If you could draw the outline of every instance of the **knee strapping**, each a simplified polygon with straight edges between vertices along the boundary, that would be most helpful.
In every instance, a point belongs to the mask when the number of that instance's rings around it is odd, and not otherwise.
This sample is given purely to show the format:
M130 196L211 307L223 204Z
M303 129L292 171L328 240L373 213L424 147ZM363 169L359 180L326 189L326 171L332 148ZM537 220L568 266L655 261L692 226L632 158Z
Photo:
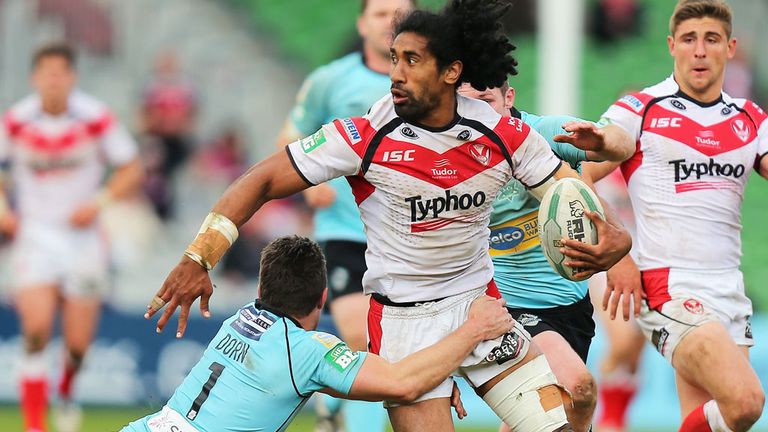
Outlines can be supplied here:
M570 397L566 390L558 383L544 356L540 355L531 361L513 372L499 382L484 395L483 399L500 418L513 430L517 432L551 432L567 424L566 414L563 399L567 399L570 404Z

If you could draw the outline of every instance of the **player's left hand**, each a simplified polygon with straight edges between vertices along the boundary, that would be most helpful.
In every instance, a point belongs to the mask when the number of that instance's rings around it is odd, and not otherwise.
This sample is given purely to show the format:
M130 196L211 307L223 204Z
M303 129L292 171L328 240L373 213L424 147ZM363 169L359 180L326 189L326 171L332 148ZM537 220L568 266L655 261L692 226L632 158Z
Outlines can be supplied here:
M582 270L573 276L579 279L587 278L596 273L607 270L613 266L627 254L631 248L632 240L627 230L622 227L615 226L604 220L596 212L584 211L585 215L595 224L598 236L598 243L594 246L577 240L565 239L560 240L564 247L559 251L570 259L563 264L573 268L578 268Z
M455 381L453 387L451 398L450 397L451 404L460 420L467 416L466 408L463 405L460 395L460 391Z
M94 223L100 211L100 207L95 203L90 202L82 205L73 212L69 221L72 226L79 228L86 228Z
M562 127L569 134L562 134L552 137L555 142L568 143L582 150L588 151L599 152L605 148L605 132L592 122L578 121L566 122Z
M157 323L156 331L160 333L173 315L176 309L180 307L176 337L181 339L186 328L191 306L197 298L200 298L200 311L204 318L210 318L209 300L213 292L213 287L208 272L197 263L184 256L181 261L169 274L160 290L156 294L148 306L144 318L148 319L165 306L165 310Z

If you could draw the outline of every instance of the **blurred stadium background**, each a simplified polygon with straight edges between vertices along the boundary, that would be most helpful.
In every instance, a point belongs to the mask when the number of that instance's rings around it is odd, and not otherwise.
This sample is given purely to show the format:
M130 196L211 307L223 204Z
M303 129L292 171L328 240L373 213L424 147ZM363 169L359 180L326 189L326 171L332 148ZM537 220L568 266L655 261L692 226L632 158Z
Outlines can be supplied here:
M356 0L0 0L0 101L4 109L28 92L29 56L43 42L67 39L79 48L80 87L107 102L141 141L143 158L150 173L146 196L111 208L106 216L113 248L114 281L97 338L76 385L76 395L86 406L83 432L116 430L130 420L158 409L193 364L218 325L217 321L255 296L258 250L270 239L283 234L312 232L309 212L299 199L271 204L246 227L239 243L213 277L218 286L211 303L215 318L209 322L194 318L184 339L176 342L170 334L155 335L154 324L140 318L146 303L176 261L210 205L227 184L248 166L273 150L275 138L305 73L357 46L354 20L360 6ZM537 47L549 21L536 10L546 3L571 7L576 4L584 18L570 23L583 29L584 38L575 63L562 64L562 71L580 77L574 114L595 120L622 92L658 82L672 71L665 43L668 19L674 4L671 0L627 0L634 6L619 26L604 12L614 0L519 0L505 23L517 48L520 74L510 81L518 91L516 106L535 112L553 101L542 100L538 88L541 57ZM768 381L768 351L764 339L768 330L768 230L759 228L768 213L768 184L756 178L748 188L743 211L744 237L743 270L756 313L754 329L757 344L751 358L764 384ZM736 14L736 36L740 38L740 54L729 67L726 89L734 96L751 97L765 107L768 100L767 2L763 0L730 0ZM629 417L634 430L673 430L679 419L671 370L655 352L646 352L642 369L643 386ZM21 346L6 271L0 273L0 418L0 431L21 430L17 401L16 373ZM165 155L147 126L147 106L154 93L183 88L176 101L188 110L190 145L173 169L161 169ZM474 398L466 396L470 417L461 423L463 430L495 430L495 418ZM288 430L311 431L312 418L305 414ZM59 343L53 343L48 351L52 364L59 364ZM598 360L604 343L599 334L590 357ZM420 0L421 6L440 7L442 0ZM7 248L0 249L0 267L7 265ZM762 419L757 429L768 430L768 421Z

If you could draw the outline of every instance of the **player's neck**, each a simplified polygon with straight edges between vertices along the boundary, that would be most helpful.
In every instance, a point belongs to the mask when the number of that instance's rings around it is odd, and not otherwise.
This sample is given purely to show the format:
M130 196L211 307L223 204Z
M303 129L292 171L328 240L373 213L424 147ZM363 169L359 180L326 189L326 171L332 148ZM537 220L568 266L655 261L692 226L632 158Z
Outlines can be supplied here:
M440 129L445 127L452 123L456 118L457 112L457 108L456 93L452 92L448 92L443 96L441 101L436 108L418 121L420 125L436 129Z
M370 45L364 43L363 46L362 53L365 65L373 71L381 74L388 75L390 68L390 58L387 56L383 56L375 51Z
M42 111L49 115L56 116L60 115L67 111L67 100L47 100L43 99L41 102L41 107Z
M721 97L724 79L724 77L722 77L714 84L704 91L697 91L683 80L678 79L676 74L675 79L679 88L684 94L702 104L708 104L717 100Z

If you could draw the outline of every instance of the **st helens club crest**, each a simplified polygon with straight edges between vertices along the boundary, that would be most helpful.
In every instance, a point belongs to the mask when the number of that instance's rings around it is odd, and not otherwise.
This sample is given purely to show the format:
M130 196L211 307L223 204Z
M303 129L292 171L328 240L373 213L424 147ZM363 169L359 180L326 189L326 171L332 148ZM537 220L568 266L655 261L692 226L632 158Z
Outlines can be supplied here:
M490 148L483 144L479 144L475 143L470 145L469 150L470 155L478 162L485 166L489 165L490 159Z
M740 118L732 120L731 125L732 129L739 139L740 139L744 142L747 142L750 136L750 128L747 122Z
M687 299L683 304L683 305L687 311L693 314L697 314L699 315L703 314L704 310L703 306L698 300L692 299Z

